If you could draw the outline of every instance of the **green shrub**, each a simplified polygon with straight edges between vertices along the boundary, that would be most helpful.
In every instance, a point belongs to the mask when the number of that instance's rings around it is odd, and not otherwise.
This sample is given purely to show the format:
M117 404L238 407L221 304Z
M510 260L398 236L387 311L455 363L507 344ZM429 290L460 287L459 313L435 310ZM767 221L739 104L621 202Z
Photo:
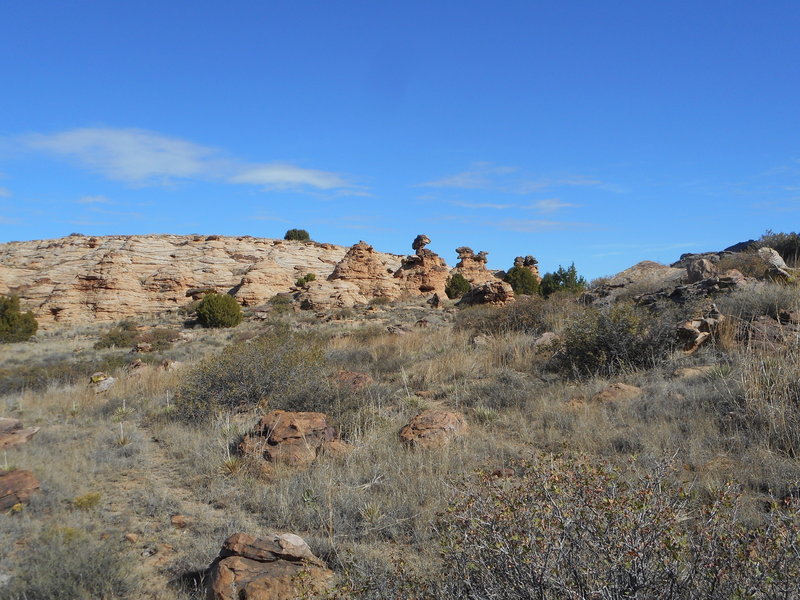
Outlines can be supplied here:
M135 342L138 335L137 326L133 321L125 320L102 335L94 345L94 349L117 348L131 348Z
M234 327L241 323L243 317L240 305L233 297L227 294L209 294L203 298L197 308L197 318L201 325L208 328Z
M470 307L458 312L456 316L456 327L463 330L467 330L483 334L502 334L510 332L523 332L535 335L544 332L547 328L545 323L546 309L545 300L538 296L522 297L514 302L502 307L480 306Z
M295 285L297 287L304 287L308 282L315 281L316 277L315 273L307 273L306 275L296 280Z
M289 229L285 234L284 239L294 241L310 241L310 236L307 230L301 229Z
M288 296L276 294L268 302L274 312L279 313L284 313L292 311L292 300Z
M25 341L31 338L36 332L38 328L38 324L32 312L21 313L18 296L12 295L10 296L0 296L0 343L16 342Z
M674 348L675 338L675 325L678 319L673 312L662 306L652 312L627 303L619 303L603 309L588 307L565 328L563 349L556 359L561 369L576 377L596 376L611 376L628 370L653 367L662 362Z
M510 284L513 290L516 295L534 295L539 293L540 285L538 278L528 269L522 266L513 266L506 274L504 281Z
M295 410L324 410L330 406L331 388L328 381L322 349L314 339L280 329L226 348L218 355L209 356L188 372L175 393L175 415L182 420L207 420L219 412L260 408Z
M459 273L453 273L447 280L445 288L445 293L449 299L455 299L459 298L469 291L471 286L468 280L464 276Z
M578 276L574 263L569 268L565 269L560 265L556 272L545 274L540 284L540 293L546 297L557 291L565 291L571 293L577 294L583 291L586 287L586 280L582 276Z

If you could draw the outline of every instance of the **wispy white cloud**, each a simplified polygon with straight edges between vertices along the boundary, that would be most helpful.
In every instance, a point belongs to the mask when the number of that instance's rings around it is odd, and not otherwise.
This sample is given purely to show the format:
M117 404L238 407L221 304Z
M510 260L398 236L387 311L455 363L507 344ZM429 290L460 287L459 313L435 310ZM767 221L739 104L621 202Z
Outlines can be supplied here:
M507 219L499 221L491 222L490 225L502 230L526 233L536 233L548 231L558 231L576 229L595 229L599 227L597 224L581 222L575 222L555 221L539 219Z
M69 160L83 167L99 173L110 179L136 185L164 185L183 180L208 180L236 184L258 185L267 190L317 190L354 195L366 195L365 189L350 182L341 174L278 162L250 164L229 156L221 150L156 132L138 129L100 128L80 128L51 134L33 133L16 138L23 147Z
M73 160L83 166L101 173L111 179L139 183L161 183L165 180L176 178L182 179L206 176L212 166L220 160L218 151L213 149L177 138L139 129L80 128L53 134L32 134L21 138L28 147Z
M114 203L110 199L105 196L98 195L96 196L83 196L76 201L79 204L105 204L109 205Z
M465 208L476 209L487 209L503 210L513 208L520 208L516 205L512 204L490 203L473 203L457 201L451 201L450 204L461 207Z
M0 217L0 224L5 225L16 225L21 223L21 220L16 218L12 218L1 216Z
M542 177L527 173L515 166L501 166L490 163L482 162L472 164L468 170L441 178L417 184L413 187L447 188L454 189L484 190L523 195L538 192L545 189L572 186L600 186L610 189L614 188L599 179L579 174L572 174Z
M3 187L0 187L0 197L9 197L13 194L11 192L8 188Z
M552 213L564 208L577 207L580 205L562 201L557 198L551 198L538 201L528 208L533 209L543 213Z
M347 187L351 185L339 175L335 173L299 167L287 164L262 164L248 166L230 178L229 182L259 185L269 189L282 190L306 186L323 190L328 190Z

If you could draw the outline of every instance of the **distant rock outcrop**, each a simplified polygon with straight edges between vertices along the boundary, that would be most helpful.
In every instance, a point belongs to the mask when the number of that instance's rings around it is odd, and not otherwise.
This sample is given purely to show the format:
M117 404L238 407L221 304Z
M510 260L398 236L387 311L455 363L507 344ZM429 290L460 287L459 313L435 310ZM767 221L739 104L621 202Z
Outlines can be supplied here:
M474 286L466 293L462 297L457 304L457 306L469 306L482 304L500 306L513 302L515 298L513 290L510 284L500 281L493 281Z
M478 284L490 281L495 281L496 277L493 272L488 270L486 267L488 252L482 251L476 254L471 248L464 246L456 249L459 260L452 272L461 274L470 284Z
M0 294L18 294L24 309L33 311L43 329L55 324L107 321L174 310L188 303L187 290L210 288L223 293L230 293L246 306L263 304L278 292L289 292L297 278L313 272L318 281L324 281L349 251L345 247L309 242L277 240L251 237L157 235L92 237L76 235L60 239L0 244ZM374 259L385 263L385 269L395 271L400 265L400 256L374 252Z
M386 255L376 252L372 246L361 240L349 249L343 258L335 267L328 279L350 282L356 285L364 296L368 298L385 298L391 300L397 299L402 293L399 283L393 278L393 273L397 268L396 260L387 260Z
M424 295L436 293L441 297L445 296L445 288L450 270L444 260L433 252L424 247L431 242L426 235L418 235L412 243L412 248L416 253L403 258L400 268L395 272L394 277L399 280L402 293L410 295Z
M516 257L514 261L514 267L523 268L527 269L534 275L536 279L540 282L542 278L540 275L538 268L538 260L531 256L532 255L528 255L523 257L521 256Z

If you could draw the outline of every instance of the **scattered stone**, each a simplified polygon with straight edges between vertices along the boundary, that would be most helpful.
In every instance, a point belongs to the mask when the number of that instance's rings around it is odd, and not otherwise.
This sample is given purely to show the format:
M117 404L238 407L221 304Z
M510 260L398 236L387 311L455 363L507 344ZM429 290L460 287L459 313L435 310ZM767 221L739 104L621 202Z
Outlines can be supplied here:
M24 429L20 420L9 418L0 417L0 449L3 449L23 444L27 442L39 431L38 427Z
M124 536L125 541L134 544L138 542L140 538L139 534L134 533L130 532L132 533L126 533Z
M642 388L624 383L613 383L594 395L591 399L596 402L606 403L611 402L629 400L639 396L642 392Z
M374 382L373 378L368 373L341 370L336 374L335 379L336 383L341 387L350 389L352 391L357 391L365 388L373 384Z
M516 472L515 469L508 467L504 468L500 468L495 470L491 473L491 477L498 479L512 478L516 476Z
M266 460L274 463L278 462L299 467L306 466L315 460L320 453L327 452L336 454L348 451L350 446L339 438L337 430L328 421L329 417L323 413L313 412L296 412L275 410L263 417L259 422L243 439L239 446L241 453L249 455L260 455Z
M39 490L40 486L39 482L33 475L31 471L23 470L15 470L7 472L0 472L0 511L4 512L10 510L14 509L15 506L27 503L31 496Z
M334 573L321 560L314 555L304 540L295 534L270 535L258 538L242 533L237 533L225 540L218 556L209 567L208 600L289 600L305 594L315 594L323 592L333 584Z
M171 516L170 521L171 525L177 529L185 529L195 524L195 518L181 514L176 514Z
M708 278L718 276L718 269L716 264L705 258L700 258L689 262L687 266L687 271L688 283L695 283Z
M513 290L510 284L500 281L493 281L474 286L466 293L462 297L457 304L457 306L468 306L484 304L500 306L510 303L515 300Z
M682 345L684 353L688 355L693 353L713 335L724 318L713 303L704 308L702 317L680 323L677 328L677 335L679 343Z
M438 448L449 444L457 437L464 435L468 428L464 415L458 412L433 409L429 409L418 414L405 426L400 431L400 438L406 445L424 448Z
M153 348L151 344L147 342L138 342L134 347L134 352L139 353L147 353L152 352Z
M90 376L90 384L96 394L105 392L111 389L116 384L116 379L102 372L97 372Z

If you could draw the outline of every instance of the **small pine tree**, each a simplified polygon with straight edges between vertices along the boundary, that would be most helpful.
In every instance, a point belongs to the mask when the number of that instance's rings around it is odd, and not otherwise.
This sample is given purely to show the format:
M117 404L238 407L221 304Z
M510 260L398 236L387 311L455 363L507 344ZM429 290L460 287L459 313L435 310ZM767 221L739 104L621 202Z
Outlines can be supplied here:
M445 292L449 299L454 299L462 297L467 292L470 290L471 286L469 282L464 276L459 273L455 273L449 277L446 283Z
M538 279L531 270L521 266L515 266L508 271L503 281L511 285L513 290L516 295L533 295L538 294L540 285Z
M290 241L310 241L310 235L307 230L301 229L289 229L285 234L284 239Z
M568 269L564 269L560 264L556 272L552 273L546 273L540 284L540 293L546 297L557 291L564 291L575 294L582 292L586 287L586 279L578 275L573 262Z
M201 325L208 328L223 328L234 327L241 323L243 317L240 305L233 297L227 294L220 294L212 293L204 297L197 308L197 317Z
M38 328L38 324L32 312L21 313L20 309L19 298L13 295L8 297L0 296L0 343L26 341L35 334Z

